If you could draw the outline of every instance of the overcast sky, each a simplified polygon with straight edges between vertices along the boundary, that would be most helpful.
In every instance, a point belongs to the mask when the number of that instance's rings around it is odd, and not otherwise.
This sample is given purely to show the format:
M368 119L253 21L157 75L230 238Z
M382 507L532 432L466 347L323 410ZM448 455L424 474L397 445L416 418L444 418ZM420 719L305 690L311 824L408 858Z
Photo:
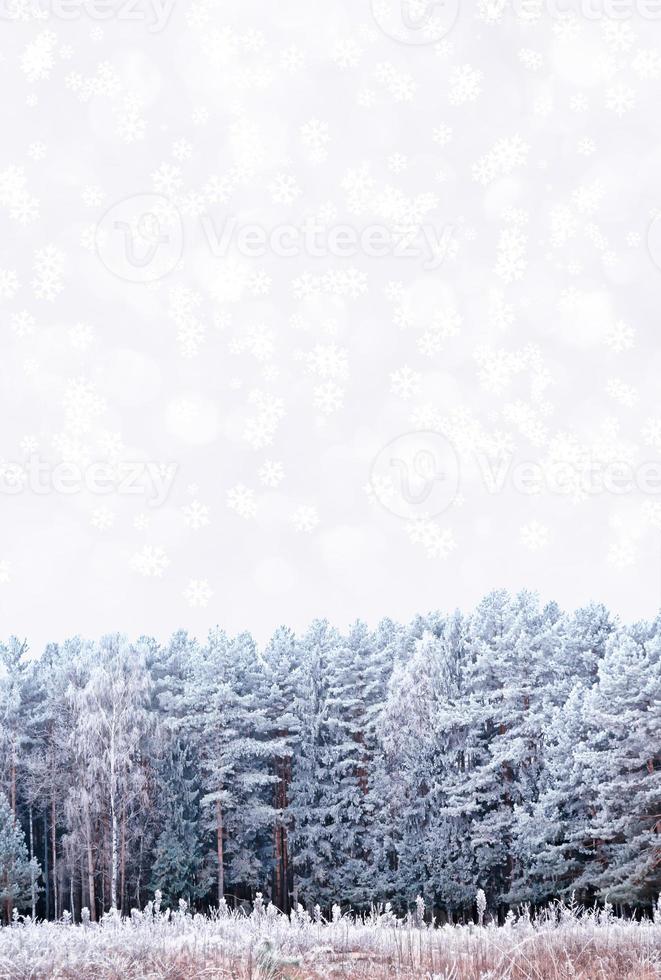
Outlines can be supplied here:
M50 639L115 630L164 636L181 626L201 635L215 623L265 639L282 622L300 629L320 615L339 624L470 606L492 588L533 589L567 607L602 600L626 619L655 616L661 597L661 428L658 307L661 285L661 145L655 124L661 97L661 23L644 19L633 2L629 19L608 20L605 6L576 4L573 18L497 2L402 9L399 0L324 2L115 3L110 15L92 1L74 17L51 0L5 3L0 64L2 143L0 150L0 459L0 611L3 633L27 636L36 652Z

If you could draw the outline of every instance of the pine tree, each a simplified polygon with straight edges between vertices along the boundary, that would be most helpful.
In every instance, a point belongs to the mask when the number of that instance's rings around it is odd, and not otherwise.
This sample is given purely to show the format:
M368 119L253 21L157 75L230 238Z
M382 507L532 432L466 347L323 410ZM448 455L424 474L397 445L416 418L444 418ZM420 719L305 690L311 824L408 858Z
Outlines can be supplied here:
M293 767L290 812L293 820L291 835L294 870L294 901L329 906L337 898L333 878L335 867L334 843L337 808L333 750L335 727L330 713L329 698L330 663L339 642L339 633L324 620L315 621L301 641L301 684L295 707L300 733L300 748Z
M20 826L15 819L9 801L4 793L0 793L0 897L4 910L6 922L10 922L13 908L21 909L27 907L31 900L33 883L40 873L39 865L35 858L30 860L24 834Z
M364 623L356 622L346 637L339 638L328 664L327 715L326 723L328 740L326 748L329 773L335 796L330 834L334 858L332 878L335 894L352 904L364 907L369 904L374 892L374 883L369 866L369 831L373 801L369 791L374 749L373 711L379 692L379 661L374 657L373 638Z
M486 597L471 617L468 639L470 651L467 668L468 710L471 716L470 762L463 794L467 805L473 808L471 835L482 878L481 883L491 907L502 907L521 898L521 883L524 870L517 862L514 844L518 807L537 797L542 765L543 737L555 705L562 702L562 689L557 687L553 669L557 659L559 610L553 605L540 610L535 597L525 592L513 599L502 590Z
M224 897L227 882L235 892L244 891L249 895L268 886L273 866L273 827L277 815L272 800L272 788L277 779L273 772L272 760L279 750L272 737L263 662L250 635L242 634L231 641L221 629L210 632L208 644L198 657L187 688L190 722L195 732L195 748L201 767L203 787L202 805L207 815L207 827L215 834L218 902Z
M444 624L433 623L436 633L429 631L417 642L415 653L408 663L397 667L391 681L388 700L384 710L382 742L386 768L382 796L388 807L385 822L390 825L390 837L393 896L411 902L422 894L428 906L441 905L451 913L471 905L478 879L476 862L470 848L470 824L471 804L463 798L470 729L465 713L465 624L458 613Z
M290 842L291 822L290 801L293 761L300 749L300 723L295 712L295 706L300 695L301 672L300 661L300 646L293 632L285 628L280 628L276 632L267 647L264 655L265 685L268 701L268 711L275 754L272 763L276 780L273 787L274 822L273 827L273 877L272 898L277 907L286 912L290 912L293 890L293 869L290 858Z
M74 637L31 662L16 639L0 646L0 776L5 848L5 916L15 901L46 917L60 917L66 907L75 921L86 904L93 919L110 906L142 905L149 890L158 888L172 904L182 897L202 907L227 895L241 901L269 888L275 902L287 912L296 901L327 907L339 899L366 910L373 901L391 901L404 908L421 898L433 914L472 917L477 890L493 914L522 901L538 903L574 893L583 902L612 900L634 908L649 907L660 888L661 747L661 619L620 629L602 606L591 605L568 616L530 596L496 592L486 597L470 615L430 613L403 626L384 620L373 633L360 621L344 634L319 620L300 638L282 627L262 654L248 633L231 638L216 628L203 646L180 631L164 646L145 636L136 645L117 635L93 643ZM43 902L39 897L37 853L43 865Z
M160 890L166 903L174 907L182 897L190 905L207 895L210 885L209 875L204 866L204 850L201 835L202 824L199 801L199 792L195 784L195 771L185 747L175 738L154 770L158 789L155 804L160 827L154 846L151 868L150 891Z
M578 885L595 891L599 896L630 905L643 904L652 906L661 888L661 726L661 619L650 627L618 631L608 642L604 659L599 664L597 682L585 698L584 716L589 726L588 736L577 752L593 802L586 834L592 841L593 859L585 862Z
M615 628L609 613L603 606L591 604L557 621L556 628L559 644L548 651L553 668L553 702L560 700L554 707L543 734L543 762L537 794L526 799L516 808L513 849L519 868L517 892L520 899L540 903L558 896L568 896L575 892L589 901L594 893L578 885L577 881L586 862L592 858L592 848L586 837L586 828L590 819L590 793L586 792L587 778L585 767L580 758L580 748L588 741L591 725L584 711L585 699L598 678L599 666L604 657L607 643Z

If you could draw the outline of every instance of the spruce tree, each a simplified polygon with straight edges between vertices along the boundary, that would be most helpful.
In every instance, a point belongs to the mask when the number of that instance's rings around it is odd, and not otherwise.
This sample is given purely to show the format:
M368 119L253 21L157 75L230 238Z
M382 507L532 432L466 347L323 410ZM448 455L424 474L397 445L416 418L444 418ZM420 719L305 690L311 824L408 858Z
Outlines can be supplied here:
M202 825L199 801L199 791L196 785L195 770L184 746L175 737L154 771L158 789L154 804L160 829L155 840L151 870L150 891L160 890L166 903L175 907L179 899L184 899L190 905L207 895L210 884L209 875L204 866L204 851L201 836Z
M6 922L11 921L13 907L20 910L29 906L31 899L32 882L40 875L39 865L35 858L30 860L24 833L14 816L6 795L0 791L0 898L4 911Z

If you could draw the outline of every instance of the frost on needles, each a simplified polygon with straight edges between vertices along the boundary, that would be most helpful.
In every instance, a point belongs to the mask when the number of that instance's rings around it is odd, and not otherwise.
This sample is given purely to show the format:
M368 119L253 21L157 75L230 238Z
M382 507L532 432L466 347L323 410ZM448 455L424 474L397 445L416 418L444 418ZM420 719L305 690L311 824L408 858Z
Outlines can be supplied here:
M0 647L3 669L0 681L0 884L6 919L16 910L59 919L66 908L76 922L85 908L93 921L113 907L126 914L160 890L165 907L177 908L180 898L202 911L226 900L231 907L261 892L285 912L300 905L328 910L338 900L358 911L383 901L402 913L421 896L429 913L455 920L476 914L501 915L521 901L538 905L574 894L583 903L607 901L631 909L651 909L661 888L661 619L622 627L598 604L568 614L531 596L496 592L486 597L470 615L432 613L403 626L386 619L373 630L359 622L344 633L319 620L301 637L281 627L262 651L247 632L232 638L216 627L203 643L177 632L164 647L147 636L133 643L121 634L49 645L40 659L25 658L25 647L13 637Z

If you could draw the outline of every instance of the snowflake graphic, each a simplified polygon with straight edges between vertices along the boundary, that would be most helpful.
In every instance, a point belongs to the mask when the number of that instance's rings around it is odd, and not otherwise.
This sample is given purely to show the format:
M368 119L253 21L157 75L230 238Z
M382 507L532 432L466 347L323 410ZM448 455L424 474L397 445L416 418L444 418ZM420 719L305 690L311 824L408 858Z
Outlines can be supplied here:
M284 467L281 462L267 459L259 469L258 476L261 483L265 486L271 488L277 488L283 481L285 474Z
M161 547L148 546L144 546L140 551L135 553L131 559L131 567L142 576L148 578L161 578L170 564L170 559Z
M319 525L319 518L316 507L309 505L300 505L292 514L290 519L294 526L297 532L309 534Z
M196 580L198 579L191 579L184 592L184 596L189 606L193 608L206 608L214 593L206 579Z
M254 518L257 512L257 504L255 500L255 494L253 490L240 483L227 491L227 506L240 516L246 519L250 519Z
M185 505L182 509L186 524L194 530L198 530L210 524L210 508L202 504L195 498L190 504Z
M13 299L20 286L15 270L0 269L0 299Z
M532 521L520 527L520 537L524 546L531 551L538 551L543 549L547 546L549 538L549 532L546 526L536 521Z
M453 531L449 528L441 528L436 521L421 517L407 524L407 532L411 541L416 544L420 544L429 558L443 560L447 559L457 546Z
M101 531L105 531L113 527L116 516L111 510L105 507L102 507L94 510L91 517L91 522L92 526Z

